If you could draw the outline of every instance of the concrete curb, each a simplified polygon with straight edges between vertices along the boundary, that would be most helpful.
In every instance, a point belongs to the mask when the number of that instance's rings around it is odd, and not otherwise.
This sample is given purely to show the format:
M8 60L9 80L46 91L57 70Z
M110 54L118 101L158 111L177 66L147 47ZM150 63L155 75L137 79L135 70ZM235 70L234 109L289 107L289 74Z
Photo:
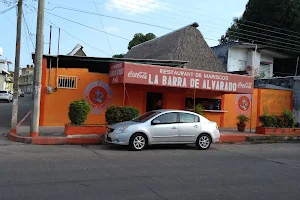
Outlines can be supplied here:
M100 137L86 138L79 137L81 138L76 138L56 137L26 137L17 135L11 132L10 132L8 136L8 139L12 141L17 142L28 144L43 145L75 145L94 144L99 144L102 140L102 138Z

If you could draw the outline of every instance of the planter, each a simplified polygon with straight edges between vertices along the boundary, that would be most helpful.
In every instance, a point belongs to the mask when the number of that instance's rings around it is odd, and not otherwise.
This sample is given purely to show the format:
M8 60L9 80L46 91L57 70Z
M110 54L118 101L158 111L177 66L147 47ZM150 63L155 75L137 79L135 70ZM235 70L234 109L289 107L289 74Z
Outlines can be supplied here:
M66 127L65 128L64 133L66 136L73 135L83 135L96 134L100 135L105 134L107 129L107 125L89 125L73 126L68 124L64 126Z
M240 132L244 132L245 130L246 124L237 124L238 131Z
M298 128L275 128L269 127L271 128L267 127L256 127L256 133L260 134L275 135L284 135L282 134L291 135L300 135L300 129Z

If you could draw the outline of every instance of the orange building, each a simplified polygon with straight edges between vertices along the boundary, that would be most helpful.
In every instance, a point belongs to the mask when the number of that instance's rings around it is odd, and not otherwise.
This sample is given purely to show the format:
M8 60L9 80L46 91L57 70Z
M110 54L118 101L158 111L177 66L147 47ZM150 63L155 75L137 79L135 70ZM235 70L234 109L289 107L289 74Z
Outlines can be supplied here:
M128 105L133 106L139 109L141 113L158 108L171 109L192 109L195 104L201 103L205 108L205 117L213 121L217 122L220 127L231 128L236 128L236 117L240 114L246 114L252 119L248 126L253 128L259 125L258 118L260 114L267 113L279 114L285 108L292 109L292 92L287 91L264 89L253 89L253 84L254 80L253 77L179 68L169 66L176 66L185 64L181 62L169 61L155 61L103 58L80 57L74 56L58 56L60 65L56 66L56 56L44 56L43 62L41 103L40 126L63 126L69 123L68 112L68 108L70 103L75 100L85 99L91 104L92 110L88 117L86 124L105 124L105 109L111 105Z

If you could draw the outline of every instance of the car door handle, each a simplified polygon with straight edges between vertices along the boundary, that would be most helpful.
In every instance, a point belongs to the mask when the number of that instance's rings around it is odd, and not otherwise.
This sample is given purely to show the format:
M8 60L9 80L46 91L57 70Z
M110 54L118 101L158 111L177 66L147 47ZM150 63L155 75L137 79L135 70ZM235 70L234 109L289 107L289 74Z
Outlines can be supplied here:
M178 129L176 127L172 127L172 129Z
M196 128L198 128L198 125L193 126Z

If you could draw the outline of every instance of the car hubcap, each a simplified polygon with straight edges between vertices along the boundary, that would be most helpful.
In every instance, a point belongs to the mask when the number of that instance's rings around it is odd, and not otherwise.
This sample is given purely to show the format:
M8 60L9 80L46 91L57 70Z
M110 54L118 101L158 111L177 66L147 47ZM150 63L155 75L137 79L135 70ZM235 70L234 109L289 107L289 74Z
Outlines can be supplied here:
M210 144L210 140L208 136L201 136L199 140L199 143L200 147L204 148L208 148L209 144Z
M135 138L133 142L135 148L138 149L142 149L145 145L145 140L143 136L139 136L135 137Z

